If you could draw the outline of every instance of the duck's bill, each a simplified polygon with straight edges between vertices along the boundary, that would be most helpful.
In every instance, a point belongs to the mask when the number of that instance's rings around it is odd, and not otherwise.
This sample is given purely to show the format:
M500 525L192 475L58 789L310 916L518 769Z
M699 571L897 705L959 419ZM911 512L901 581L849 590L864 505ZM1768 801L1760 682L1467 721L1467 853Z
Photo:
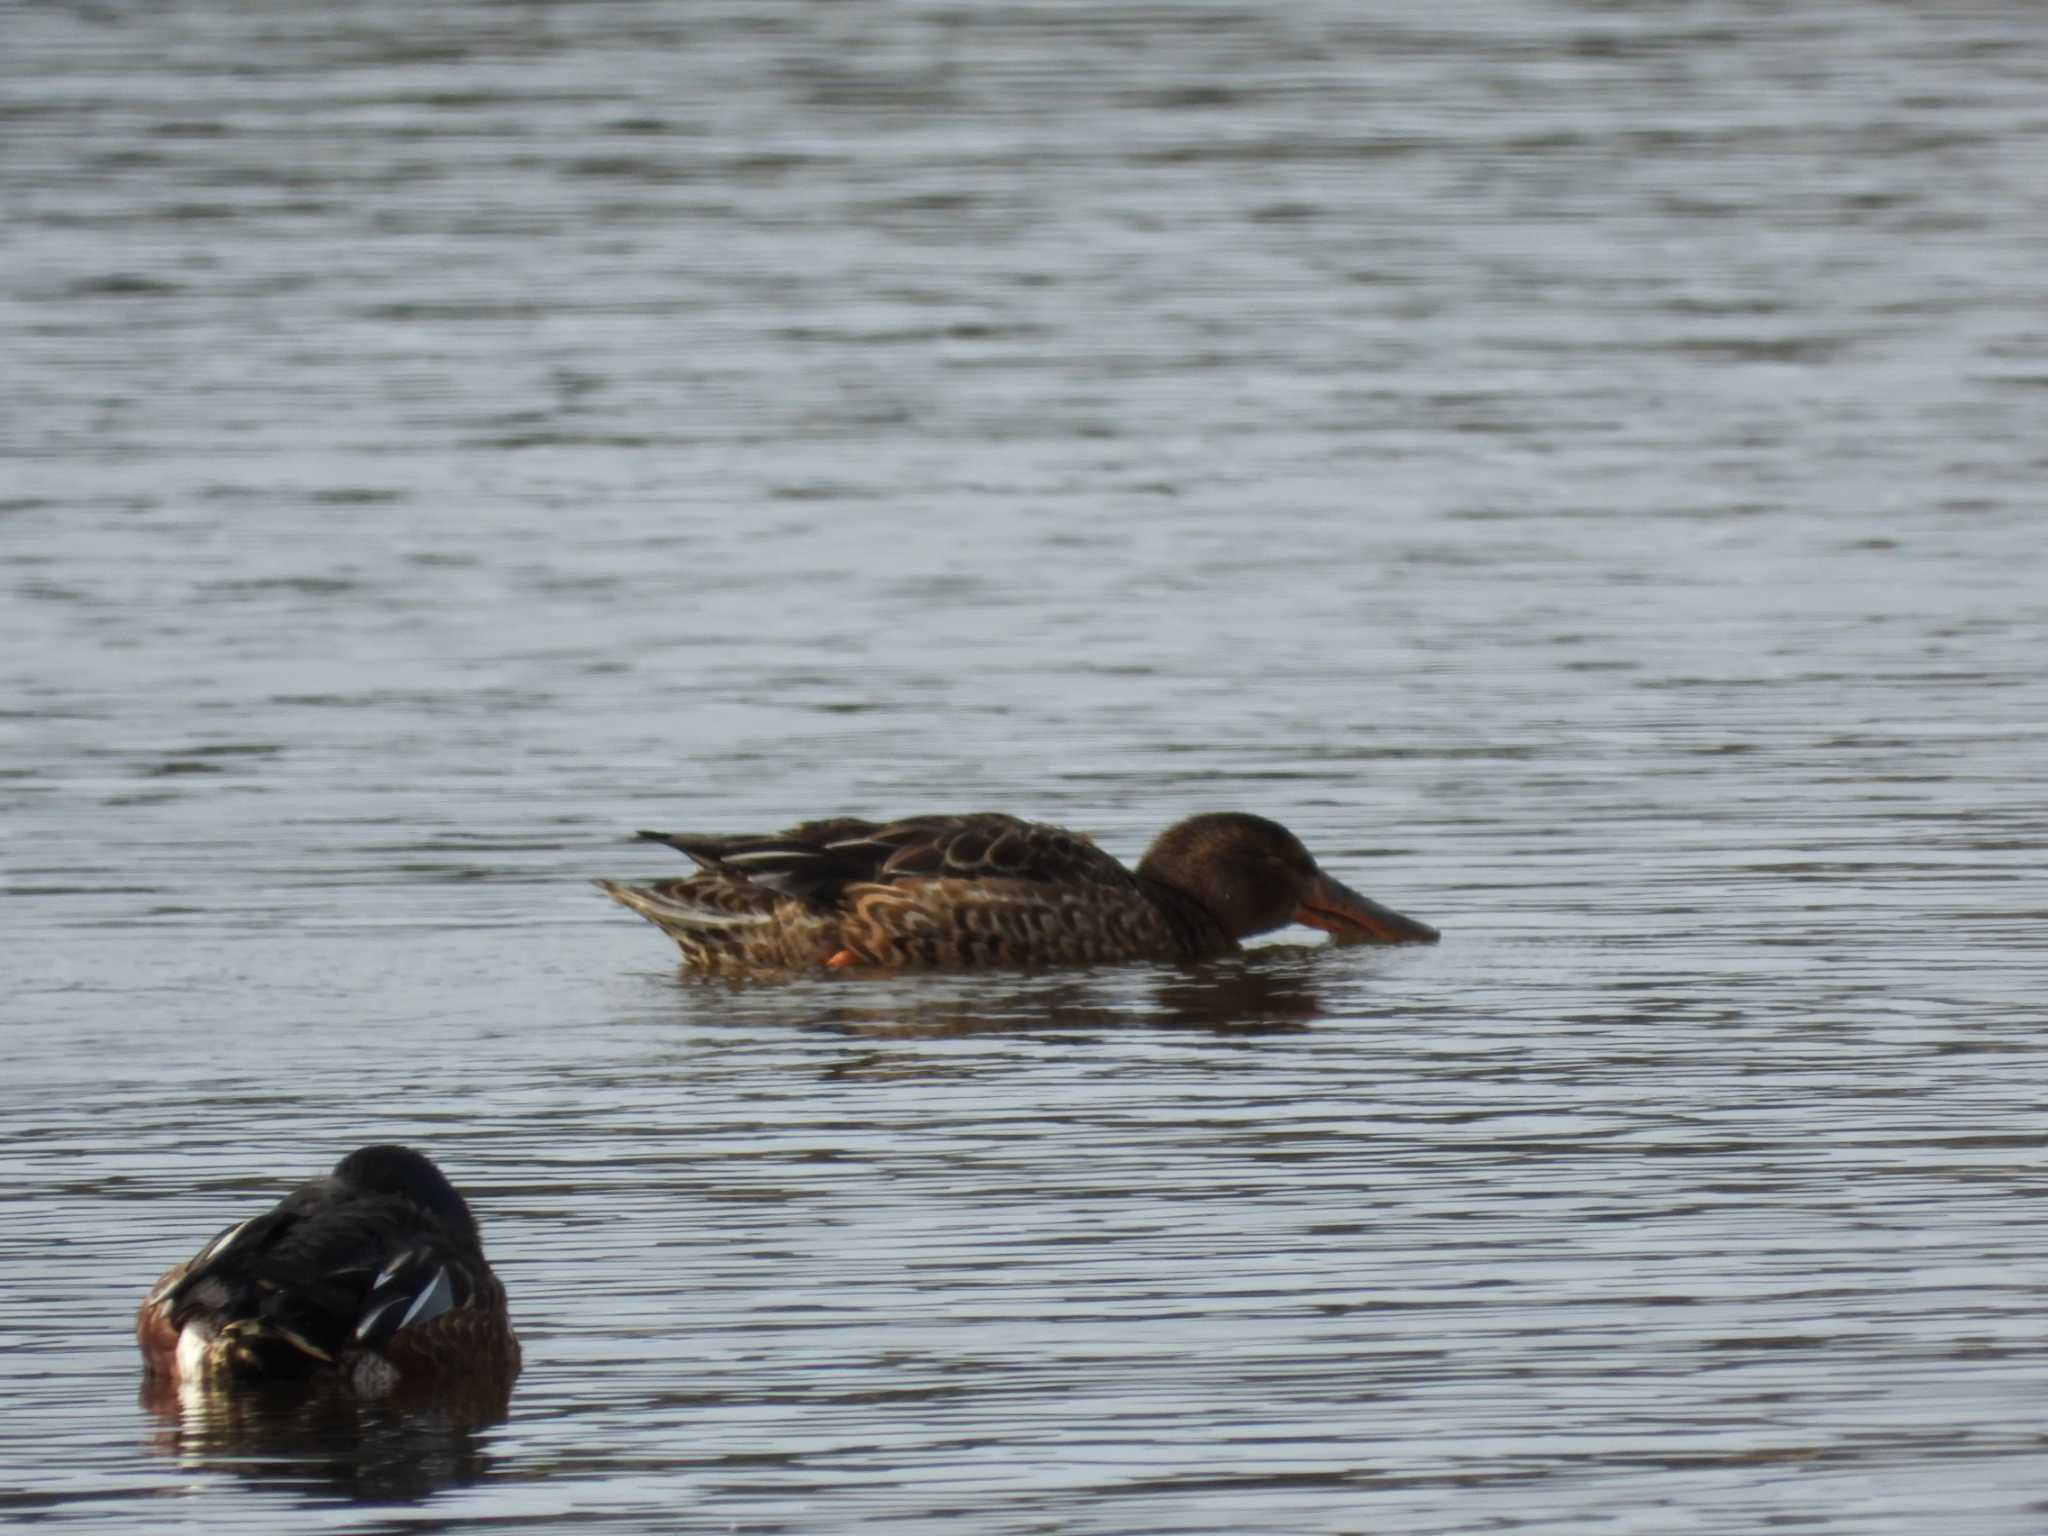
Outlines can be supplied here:
M1441 938L1438 929L1370 900L1326 875L1321 876L1294 914L1295 922L1328 932L1343 940L1391 943L1435 943Z

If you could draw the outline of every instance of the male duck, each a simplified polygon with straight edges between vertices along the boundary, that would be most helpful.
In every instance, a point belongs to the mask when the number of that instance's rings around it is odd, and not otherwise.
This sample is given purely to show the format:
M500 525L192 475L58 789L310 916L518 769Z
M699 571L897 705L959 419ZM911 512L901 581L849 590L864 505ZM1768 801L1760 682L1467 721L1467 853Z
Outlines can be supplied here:
M847 818L811 821L771 836L706 836L645 832L638 836L678 848L701 867L688 878L636 885L597 881L610 896L662 928L679 944L685 968L719 976L756 976L819 968L975 968L1207 958L1235 951L1238 940L1297 922L1343 936L1389 943L1434 943L1438 930L1371 901L1323 872L1295 835L1273 821L1240 812L1191 816L1160 835L1133 872L1076 832L997 813L916 816L886 823Z
M245 1383L325 1379L364 1397L381 1397L399 1386L511 1384L521 1360L504 1290L483 1255L477 1224L466 1203L431 1160L405 1147L373 1144L351 1153L327 1176L302 1185L269 1211L230 1227L161 1278L137 1311L136 1330L147 1373L176 1382Z

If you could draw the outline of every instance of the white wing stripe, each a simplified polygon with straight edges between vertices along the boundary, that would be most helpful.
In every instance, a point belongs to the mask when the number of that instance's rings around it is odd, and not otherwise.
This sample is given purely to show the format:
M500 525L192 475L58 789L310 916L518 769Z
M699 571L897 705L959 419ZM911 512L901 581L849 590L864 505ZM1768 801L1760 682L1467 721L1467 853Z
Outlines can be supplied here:
M215 1239L193 1263L191 1267L196 1270L220 1256L245 1230L255 1218L250 1218L230 1228Z
M395 1256L377 1276L371 1286L373 1292L386 1286L399 1271L411 1263L416 1255L413 1249L407 1249Z
M355 1339L360 1341L369 1336L376 1328L381 1319L395 1307L403 1303L405 1298L401 1296L393 1298L377 1307L363 1317L355 1330Z

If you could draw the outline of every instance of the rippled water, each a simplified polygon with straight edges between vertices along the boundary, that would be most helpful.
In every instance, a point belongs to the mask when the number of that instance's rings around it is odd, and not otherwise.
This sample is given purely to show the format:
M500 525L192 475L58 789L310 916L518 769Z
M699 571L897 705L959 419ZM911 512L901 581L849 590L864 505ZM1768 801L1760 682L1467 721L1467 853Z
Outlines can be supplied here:
M1495 3L1377 17L1353 5L344 7L17 7L7 20L0 231L0 827L8 926L0 1242L0 1511L95 1530L589 1526L725 1531L1752 1530L2037 1532L2048 1506L2042 1011L2048 342L2048 35L2027 7ZM1215 967L723 987L680 982L667 943L582 882L673 871L631 828L758 829L812 814L990 807L1070 821L1125 856L1184 811L1239 806L1286 820L1341 878L1446 930L1436 950L1327 949L1300 931ZM390 1137L429 1149L474 1198L528 1349L510 1410L168 1411L142 1403L128 1317L163 1265L359 1142Z

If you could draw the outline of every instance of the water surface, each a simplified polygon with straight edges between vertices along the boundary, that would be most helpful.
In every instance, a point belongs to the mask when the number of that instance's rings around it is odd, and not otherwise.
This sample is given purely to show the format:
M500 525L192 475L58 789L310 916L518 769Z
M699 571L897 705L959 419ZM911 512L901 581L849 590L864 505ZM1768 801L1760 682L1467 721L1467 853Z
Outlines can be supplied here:
M348 1527L1064 1531L2038 1531L2048 1475L2041 1094L2048 600L2041 550L2047 38L2024 8L1497 3L1398 21L1343 6L388 6L27 9L10 18L0 177L0 456L0 886L9 895L0 1238L0 1504L18 1520L107 1531ZM999 808L1071 822L1128 858L1181 813L1228 806L1283 819L1345 880L1446 930L1437 949L1328 948L1299 930L1213 967L704 987L679 981L667 942L582 882L672 871L636 826L750 830L817 814ZM223 1223L376 1138L428 1149L477 1203L529 1360L501 1422L444 1410L152 1413L126 1329L141 1290Z

